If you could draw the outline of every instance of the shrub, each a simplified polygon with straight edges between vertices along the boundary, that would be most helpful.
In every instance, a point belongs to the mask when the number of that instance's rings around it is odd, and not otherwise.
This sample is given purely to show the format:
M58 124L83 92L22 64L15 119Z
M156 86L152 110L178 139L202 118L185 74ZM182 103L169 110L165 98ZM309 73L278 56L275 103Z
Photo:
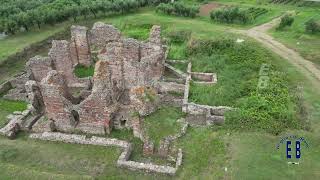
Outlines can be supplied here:
M169 15L174 15L179 16L190 17L194 18L199 12L199 6L189 6L182 4L184 3L177 2L172 3L166 4L162 3L158 5L156 11L159 12L159 11Z
M286 15L282 17L281 20L281 21L279 25L276 29L279 30L281 30L288 26L291 26L293 24L294 20L294 19L293 17L289 15Z
M232 7L230 8L225 8L216 10L211 12L210 17L212 20L223 23L237 23L244 24L248 23L252 21L252 17L248 11L239 9L238 7Z
M313 33L315 33L320 32L320 23L316 22L316 20L312 19L311 19L305 23L305 26L306 32Z

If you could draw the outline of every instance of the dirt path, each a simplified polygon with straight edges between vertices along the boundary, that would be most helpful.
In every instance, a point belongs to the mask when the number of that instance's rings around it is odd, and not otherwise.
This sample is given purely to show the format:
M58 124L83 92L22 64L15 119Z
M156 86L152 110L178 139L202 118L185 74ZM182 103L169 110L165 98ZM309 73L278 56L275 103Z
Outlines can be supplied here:
M277 41L271 36L266 33L267 31L279 23L280 19L281 18L277 18L265 24L260 25L248 30L236 30L236 32L243 34L244 34L255 39L271 50L285 59L292 64L309 79L312 83L314 85L319 88L320 86L320 69L317 68L314 63L305 59L295 51L287 47L281 43Z
M210 2L212 3L208 3L201 6L200 9L199 15L202 16L209 16L212 10L213 11L215 9L216 9L222 6L221 4L214 2Z

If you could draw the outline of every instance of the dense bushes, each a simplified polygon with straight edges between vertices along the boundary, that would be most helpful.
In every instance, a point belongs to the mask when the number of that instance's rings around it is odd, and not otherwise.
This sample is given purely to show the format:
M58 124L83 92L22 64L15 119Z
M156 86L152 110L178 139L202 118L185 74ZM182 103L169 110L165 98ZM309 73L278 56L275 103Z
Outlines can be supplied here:
M311 19L305 23L306 32L312 33L316 33L320 32L320 23L313 19Z
M231 7L233 8L229 8L219 9L211 12L210 16L212 20L223 23L236 23L245 24L251 21L252 19L252 18L249 13L245 10L242 10L237 7Z
M53 25L53 24L67 20L71 18L75 21L77 21L78 17L82 17L87 18L88 16L92 16L96 17L100 14L121 13L129 12L134 10L140 7L145 6L151 4L157 4L161 2L167 2L170 0L150 0L152 1L144 0L16 0L14 1L8 1L1 4L0 11L0 32L5 32L10 34L14 34L15 32L19 31L21 27L28 31L32 26L36 26L40 28L44 24L48 24Z
M155 11L165 13L169 15L183 16L186 17L192 17L192 18L196 16L199 12L199 7L197 6L189 6L182 4L184 3L178 2L174 2L176 3L172 3L166 4L162 3L157 6L157 10Z
M291 16L287 14L288 15L284 15L281 19L280 23L276 29L279 30L281 30L288 26L291 26L293 24L294 20L295 19Z

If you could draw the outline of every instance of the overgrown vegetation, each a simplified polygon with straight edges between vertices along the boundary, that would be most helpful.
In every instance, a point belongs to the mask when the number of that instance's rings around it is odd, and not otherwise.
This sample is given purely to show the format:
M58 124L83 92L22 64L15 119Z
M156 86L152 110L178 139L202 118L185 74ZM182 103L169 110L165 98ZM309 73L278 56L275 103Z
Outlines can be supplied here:
M191 31L185 30L179 30L175 31L171 31L166 34L166 36L168 43L169 47L169 51L168 58L171 59L179 60L183 60L187 59L187 43L191 37Z
M143 40L143 41L148 39L149 38L150 30L151 29L153 25L152 24L144 23L143 22L140 24L131 24L126 22L120 26L120 29L122 33L126 36L139 40Z
M199 12L199 6L191 5L185 5L184 3L180 2L175 2L173 3L167 3L169 4L162 3L157 6L157 12L160 12L165 13L169 15L174 15L179 16L190 17L194 18Z
M87 67L83 65L77 65L74 70L74 74L78 77L81 78L92 77L94 74L94 66L91 66Z
M297 88L291 83L291 79L273 64L271 60L277 58L252 42L245 42L240 44L231 39L205 40L191 40L188 51L193 65L192 69L196 72L216 72L219 77L218 84L213 86L191 84L190 100L201 104L233 106L239 109L228 114L226 123L229 128L240 130L254 130L258 129L266 131L270 133L277 134L288 128L302 128L303 121L299 117L299 109L303 108L303 103L299 103L302 99L298 97ZM266 89L258 89L259 72L262 64L269 64L271 68L268 76L270 80Z

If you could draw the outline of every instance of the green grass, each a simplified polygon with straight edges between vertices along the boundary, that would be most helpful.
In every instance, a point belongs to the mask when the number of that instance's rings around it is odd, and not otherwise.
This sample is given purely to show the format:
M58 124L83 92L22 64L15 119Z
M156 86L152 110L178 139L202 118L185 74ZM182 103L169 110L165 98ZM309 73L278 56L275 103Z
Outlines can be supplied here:
M27 47L32 44L35 43L42 41L58 32L62 31L65 27L65 24L61 24L59 25L58 25L53 28L49 26L47 27L42 28L41 30L35 29L29 32L20 33L13 36L9 36L6 38L2 40L0 40L0 63L1 63L10 55L14 54L23 50L23 48Z
M285 133L281 136L271 136L268 134L255 133L241 134L235 133L230 136L228 136L226 141L230 142L231 146L230 147L232 156L230 167L232 179L244 179L253 180L258 178L261 179L319 179L320 175L318 170L320 166L320 158L318 155L320 146L319 141L316 140L319 136L310 135L310 133L300 132L291 132L287 134L292 134L304 137L307 141L312 143L311 147L307 149L302 146L301 160L299 165L288 165L286 157L285 145L284 143L278 151L275 146L280 142L281 137L285 137ZM291 161L296 162L293 158Z
M7 124L7 116L15 111L22 111L26 109L27 107L27 103L20 101L15 101L5 100L1 98L0 99L0 128Z
M94 66L90 66L88 67L81 65L79 65L75 67L74 72L75 75L80 78L91 77L94 75Z
M228 178L228 174L224 172L224 168L228 162L227 147L223 139L224 135L220 132L216 132L210 128L188 128L187 134L175 144L182 148L184 153L183 164L179 170L177 175L175 179L223 179Z
M132 25L130 21L123 21L122 24L118 25L120 26L119 28L121 32L124 36L132 38L143 41L147 40L149 37L150 31L152 27L152 24L145 23L133 24Z
M146 117L144 121L144 128L146 132L147 135L153 140L156 145L158 145L160 141L161 140L165 137L171 135L173 135L179 132L181 128L181 125L177 120L185 116L184 115L181 111L181 108L171 107L161 107L159 110Z
M180 44L170 44L169 48L170 48L169 50L168 59L179 60L183 60L187 59L186 50L186 44L184 43Z

